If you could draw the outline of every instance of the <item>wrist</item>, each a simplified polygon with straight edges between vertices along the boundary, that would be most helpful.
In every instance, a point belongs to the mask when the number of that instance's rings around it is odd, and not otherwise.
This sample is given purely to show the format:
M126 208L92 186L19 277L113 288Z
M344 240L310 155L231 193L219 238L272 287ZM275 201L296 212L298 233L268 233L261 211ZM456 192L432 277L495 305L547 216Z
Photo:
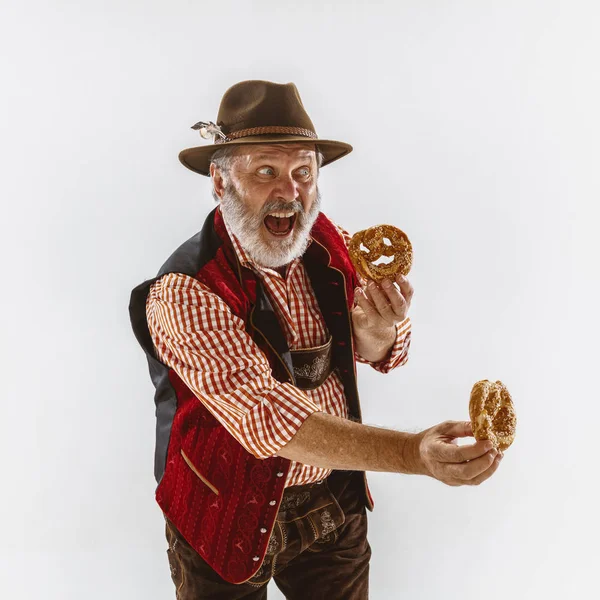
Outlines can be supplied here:
M405 467L408 474L425 475L431 475L424 462L421 448L421 444L423 437L423 432L416 434L409 434L404 443L402 451L402 456Z
M387 358L391 354L396 338L396 327L395 325L390 329L370 334L355 334L355 343L358 354L366 360L373 362L380 362Z

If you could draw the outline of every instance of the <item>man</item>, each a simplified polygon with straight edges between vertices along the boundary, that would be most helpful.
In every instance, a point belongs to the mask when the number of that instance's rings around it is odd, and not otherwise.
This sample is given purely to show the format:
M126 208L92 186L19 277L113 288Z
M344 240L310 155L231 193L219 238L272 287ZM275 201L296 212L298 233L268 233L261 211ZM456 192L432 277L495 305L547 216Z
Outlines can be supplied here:
M449 485L477 485L491 476L500 463L488 441L458 447L454 439L473 435L469 423L448 421L415 435L362 424L356 381L357 360L385 373L407 362L411 333L408 311L414 291L404 277L377 285L360 280L347 254L348 233L323 215L317 182L320 168L351 152L349 144L318 138L294 84L243 80L224 94L216 123L198 123L202 136L214 135L214 143L181 151L180 160L189 169L212 178L217 208L209 214L201 231L179 247L154 277L133 289L129 311L135 335L145 351L156 390L157 434L155 464L156 498L165 516L169 560L178 598L266 598L266 586L272 577L288 599L367 599L370 549L368 545L366 508L373 510L365 470L429 475Z

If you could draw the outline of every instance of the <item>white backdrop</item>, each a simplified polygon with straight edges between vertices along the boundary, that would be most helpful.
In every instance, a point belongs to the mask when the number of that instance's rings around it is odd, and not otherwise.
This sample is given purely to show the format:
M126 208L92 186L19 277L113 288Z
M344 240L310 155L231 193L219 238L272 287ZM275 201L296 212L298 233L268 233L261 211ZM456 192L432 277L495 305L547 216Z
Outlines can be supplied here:
M144 356L131 331L127 311L131 288L154 274L173 250L197 231L213 205L209 180L187 170L176 160L180 149L203 143L190 126L199 120L215 120L223 91L241 79L295 82L320 136L351 142L355 152L321 171L324 212L352 232L376 223L393 223L407 232L414 246L411 360L387 377L359 366L364 423L415 432L447 419L467 420L470 388L477 379L501 379L513 394L518 418L517 438L494 477L478 487L451 488L429 478L379 473L368 475L376 505L369 517L372 599L591 598L598 562L597 426L599 393L591 378L598 372L598 234L600 102L598 3L570 0L335 2L206 2L119 0L99 2L4 2L0 10L2 216L2 383L0 597L9 599L174 599L167 561L163 519L153 497L154 392ZM269 598L284 598L271 582Z

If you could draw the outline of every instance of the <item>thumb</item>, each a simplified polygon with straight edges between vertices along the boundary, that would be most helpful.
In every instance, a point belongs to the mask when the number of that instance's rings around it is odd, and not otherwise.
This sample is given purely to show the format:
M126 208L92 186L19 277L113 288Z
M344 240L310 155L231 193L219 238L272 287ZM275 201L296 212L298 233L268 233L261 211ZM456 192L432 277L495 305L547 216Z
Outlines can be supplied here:
M438 432L444 435L455 438L460 437L472 437L473 435L472 426L471 421L445 421L438 426Z

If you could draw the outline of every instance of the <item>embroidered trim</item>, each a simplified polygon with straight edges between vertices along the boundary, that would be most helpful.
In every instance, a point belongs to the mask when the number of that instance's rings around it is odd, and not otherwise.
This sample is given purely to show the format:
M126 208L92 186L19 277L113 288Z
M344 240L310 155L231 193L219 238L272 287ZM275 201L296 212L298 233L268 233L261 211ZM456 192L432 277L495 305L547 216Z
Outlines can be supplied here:
M320 514L320 518L322 527L322 536L324 537L336 529L336 526L331 516L331 514L327 509Z
M315 358L311 364L305 365L299 368L294 366L294 374L296 378L302 377L308 379L313 382L318 381L327 368L328 360L328 356L320 356Z
M310 492L306 491L300 494L293 494L288 496L284 496L281 503L279 508L279 512L286 511L292 508L297 508L306 502L310 497Z
M273 529L272 536L271 534L266 552L266 554L272 555L276 553L278 551L279 547L279 542L278 542L275 529Z

